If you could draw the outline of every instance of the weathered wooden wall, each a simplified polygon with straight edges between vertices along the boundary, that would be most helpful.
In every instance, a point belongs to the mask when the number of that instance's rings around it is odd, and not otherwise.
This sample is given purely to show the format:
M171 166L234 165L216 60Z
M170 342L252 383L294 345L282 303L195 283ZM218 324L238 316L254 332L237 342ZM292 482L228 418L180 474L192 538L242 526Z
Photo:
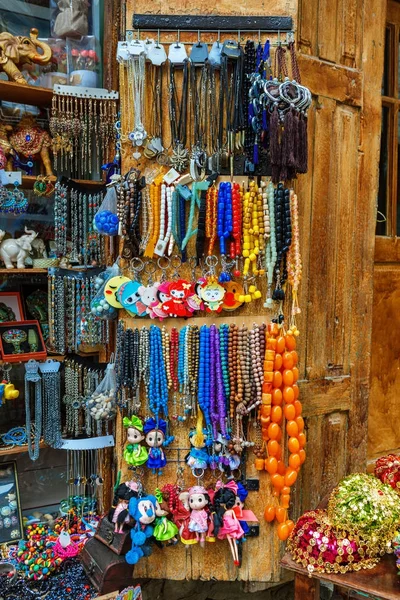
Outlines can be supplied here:
M371 384L368 429L368 466L371 471L376 458L390 452L400 453L400 432L398 403L400 342L397 333L400 327L400 243L396 234L398 218L398 137L397 126L392 125L388 127L389 148L388 185L387 227L386 236L376 236L374 279L374 291L371 358ZM400 4L392 0L388 0L386 20L393 34L393 46L388 48L390 58L386 66L387 78L390 83L384 93L397 99L398 81L398 71L397 60L392 54L397 43L400 20ZM391 119L396 118L397 109L393 103Z
M293 517L301 510L314 507L325 493L347 472L363 468L366 460L368 395L369 387L374 232L380 122L380 76L383 60L383 38L385 17L380 0L291 0L207 3L202 0L173 3L169 0L151 2L127 0L126 28L131 29L132 12L226 14L285 14L293 16L297 25L303 83L311 88L315 100L309 114L309 174L298 179L296 186L300 202L300 226L304 269L301 296L302 313L299 322L301 332L301 391L307 420L308 458L296 488ZM281 547L273 527L262 522L262 514L270 493L267 474L261 474L261 492L249 497L249 504L261 520L260 539L247 541L243 566L237 573L232 567L228 549L221 543L210 549L176 547L156 552L147 560L141 561L135 570L136 576L160 578L239 579L269 582L278 581L281 575L279 565ZM124 439L120 430L117 441L117 453L121 452ZM125 170L129 165L125 157Z

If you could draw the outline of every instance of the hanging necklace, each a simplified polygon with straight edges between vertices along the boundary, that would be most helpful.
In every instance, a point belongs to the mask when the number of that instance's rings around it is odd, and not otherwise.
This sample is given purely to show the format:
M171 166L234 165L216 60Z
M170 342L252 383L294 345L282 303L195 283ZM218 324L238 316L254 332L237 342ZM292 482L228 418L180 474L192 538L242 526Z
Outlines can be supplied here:
M60 363L50 359L40 364L40 371L42 375L43 391L43 439L46 444L53 448L60 448L62 444L61 431L61 409L60 386Z
M172 153L169 161L171 166L179 172L185 171L188 165L189 159L189 154L186 145L187 119L189 79L188 62L186 59L182 66L182 88L180 100L179 101L175 75L177 65L170 62L169 67L169 76L170 80L169 91L169 111L171 131Z
M144 52L137 56L132 56L128 62L128 81L130 93L131 106L134 108L134 130L127 135L129 139L136 150L133 155L134 158L140 158L140 152L136 149L142 146L147 137L147 133L143 123L143 115L145 83L145 64L146 58Z
M25 365L25 413L28 449L29 456L32 461L38 460L39 455L40 441L42 433L42 389L41 380L39 372L39 362L30 359ZM34 388L34 408L35 420L34 427L32 430L30 399L30 384L33 384ZM32 447L32 436L34 439L35 448Z

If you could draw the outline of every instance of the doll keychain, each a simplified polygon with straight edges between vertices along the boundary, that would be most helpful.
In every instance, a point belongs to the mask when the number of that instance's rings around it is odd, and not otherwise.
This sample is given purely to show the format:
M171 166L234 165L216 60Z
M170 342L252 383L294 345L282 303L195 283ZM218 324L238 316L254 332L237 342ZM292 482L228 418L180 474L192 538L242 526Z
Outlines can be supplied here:
M127 444L124 450L124 458L128 465L135 467L141 466L147 462L148 458L148 450L140 444L145 438L143 431L144 428L142 420L134 414L129 420L128 416L123 418L123 424L125 428L127 428Z
M154 418L150 418L145 421L144 426L145 439L149 448L146 466L151 469L153 474L162 475L162 469L167 463L167 462L163 448L169 445L174 440L174 436L167 437L167 422L162 419L155 420Z

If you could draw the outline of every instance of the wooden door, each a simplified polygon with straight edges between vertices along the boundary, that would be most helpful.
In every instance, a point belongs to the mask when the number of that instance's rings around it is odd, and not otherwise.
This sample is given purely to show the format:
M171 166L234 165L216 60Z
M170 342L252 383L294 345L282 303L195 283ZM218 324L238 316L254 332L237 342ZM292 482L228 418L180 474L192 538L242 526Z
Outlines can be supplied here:
M400 341L398 333L400 328L400 246L399 242L400 230L400 183L398 175L399 145L398 129L400 100L399 87L399 76L400 2L389 0L386 21L384 74L382 86L382 125L380 167L380 181L378 199L378 215L374 273L374 294L371 357L371 399L369 408L368 453L371 470L376 457L391 452L400 452L400 427L398 403L398 392L400 384L399 358L400 352Z
M303 510L315 507L321 498L345 473L364 468L366 460L372 302L372 279L380 120L380 76L383 60L384 15L379 0L275 0L267 5L259 0L234 4L223 1L217 4L196 0L178 5L167 0L158 0L150 5L143 0L129 0L126 12L126 28L131 29L133 12L223 14L286 14L293 17L296 23L303 83L311 88L315 100L309 114L309 173L295 182L301 209L302 256L304 268L301 292L301 390L307 426L308 458L296 488L293 518ZM232 567L228 549L219 544L212 549L178 547L154 553L148 560L140 561L135 570L136 576L175 579L209 579L275 582L281 579L280 558L284 546L278 540L275 527L263 522L263 512L271 493L268 474L260 474L260 494L251 497L251 507L260 519L260 538L247 541L242 568L238 571ZM121 451L124 442L123 433L119 430L117 452ZM124 171L130 166L125 154Z

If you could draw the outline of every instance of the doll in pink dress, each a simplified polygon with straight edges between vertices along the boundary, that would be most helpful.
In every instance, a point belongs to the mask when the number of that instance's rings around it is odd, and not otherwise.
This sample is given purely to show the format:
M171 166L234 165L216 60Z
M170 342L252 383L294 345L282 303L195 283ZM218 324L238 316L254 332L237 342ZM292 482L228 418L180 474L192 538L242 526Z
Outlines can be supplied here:
M206 507L208 506L210 499L208 494L205 488L201 486L193 486L186 492L181 493L179 497L182 502L187 502L190 510L190 518L188 527L189 531L195 533L197 541L199 541L201 546L204 547L207 533L209 529L208 514Z
M244 536L244 532L234 510L234 507L236 503L237 485L234 481L231 481L224 486L222 482L218 481L216 485L216 491L213 502L214 508L214 534L219 539L228 539L233 559L236 566L240 565L238 553L238 549L236 541L240 539Z

